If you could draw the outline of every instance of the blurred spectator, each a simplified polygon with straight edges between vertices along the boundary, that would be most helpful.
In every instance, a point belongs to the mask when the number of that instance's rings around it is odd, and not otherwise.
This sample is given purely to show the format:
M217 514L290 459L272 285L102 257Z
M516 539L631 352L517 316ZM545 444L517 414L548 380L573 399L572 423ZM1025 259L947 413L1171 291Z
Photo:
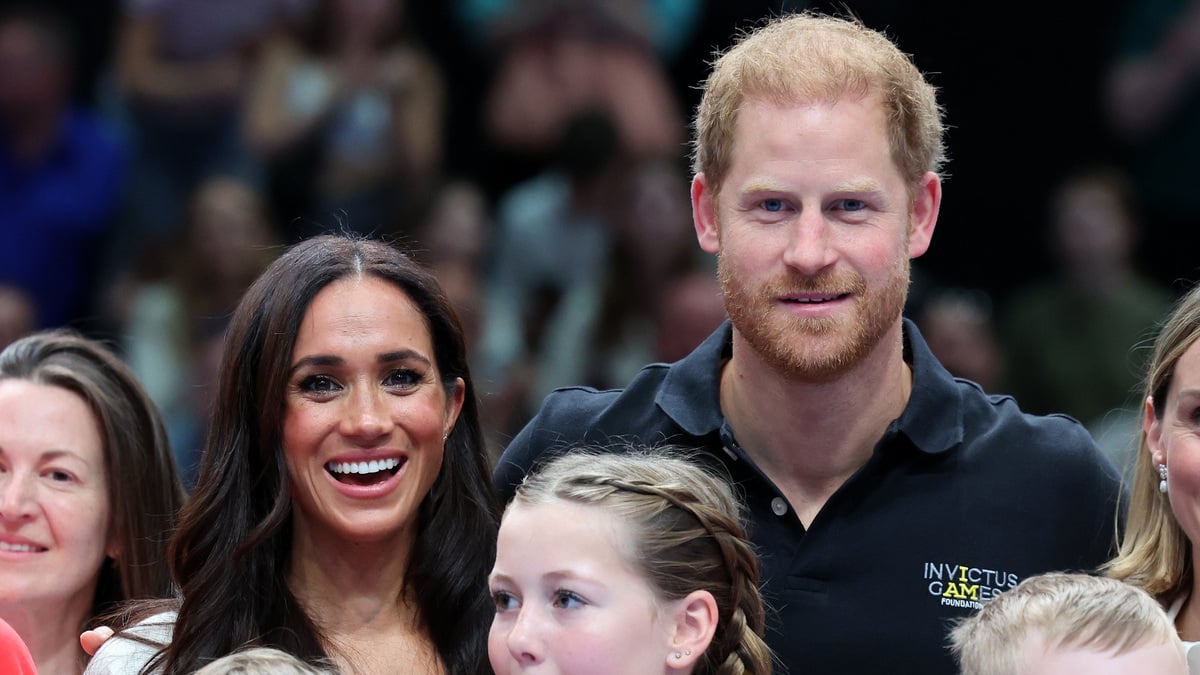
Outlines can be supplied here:
M321 0L299 30L278 35L268 43L256 88L250 98L247 135L253 147L270 162L271 184L277 210L323 222L330 213L341 213L344 228L377 233L411 221L423 196L432 193L442 164L444 82L436 64L408 31L403 0Z
M564 131L550 168L513 188L499 202L493 258L489 262L485 304L486 312L479 353L481 387L489 394L488 405L498 420L526 421L546 393L558 386L581 383L588 363L582 355L589 345L599 316L619 200L623 165L617 129L605 113L577 114Z
M488 203L480 187L470 181L459 179L448 182L438 190L425 219L418 231L416 246L419 256L432 270L456 309L467 341L467 353L475 357L478 353L477 347L483 327L482 315L483 307L480 296L483 292L483 280L492 232L491 216Z
M1053 251L1058 262L1055 278L1023 289L1012 298L1003 325L1002 335L1007 353L1009 391L1032 413L1066 412L1089 426L1100 422L1111 409L1139 408L1135 390L1144 356L1138 348L1165 315L1173 299L1170 291L1145 278L1133 266L1137 227L1123 176L1114 170L1102 168L1082 170L1059 184L1051 204L1050 223Z
M542 156L554 145L573 116L581 111L598 110L610 115L627 150L636 157L658 156L677 158L685 153L683 115L667 74L649 42L640 3L569 0L516 0L496 24L495 39L498 68L486 102L486 125L491 142L508 151L523 155Z
M0 284L0 350L21 337L36 330L36 318L34 304L27 294L14 287Z
M669 303L687 300L687 290L674 288L675 281L713 259L696 248L691 217L687 175L677 161L647 160L636 165L626 173L618 217L615 222L613 246L605 275L603 304L590 342L578 351L577 359L586 363L580 383L603 389L621 386L646 364L660 360L661 330L671 330L679 333L674 339L687 340L695 336L683 326L663 326L664 315L678 312ZM689 351L717 327L719 321L707 324L714 312L703 311L692 320L708 327L684 352ZM719 291L713 299L722 318L725 312ZM715 270L710 263L705 271L715 285ZM668 297L681 291L684 297Z
M706 338L714 332L727 317L719 281L712 269L694 268L680 274L668 282L663 290L658 309L656 325L656 361L669 363L679 360L691 352Z
M114 246L112 265L118 266L135 255L138 246L146 239L165 241L172 239L183 225L186 200L197 185L211 175L231 175L258 185L262 168L247 146L242 135L242 111L262 45L274 31L284 30L306 12L312 0L124 0L115 62L120 103L136 153L132 179L132 198L121 221L121 238Z
M70 97L72 87L70 38L61 18L37 8L17 7L0 14L0 205L0 282L24 290L36 305L38 327L53 327L77 321L85 309L96 270L92 263L97 240L112 224L120 199L125 167L125 155L110 131L90 112L72 107Z
M452 0L454 18L463 24L469 37L477 41L485 41L497 23L521 21L520 12L531 11L536 14L559 5L578 4L602 5L601 9L641 39L650 44L659 60L669 62L677 58L695 32L704 13L704 2L693 0L604 0L600 3L593 0L540 0L531 2L519 0Z
M1114 60L1107 77L1107 105L1113 131L1124 146L1127 164L1146 223L1150 256L1163 268L1159 274L1163 279L1194 278L1198 263L1193 251L1200 240L1200 190L1196 190L1196 178L1200 173L1200 0L1127 0L1116 42Z
M462 326L474 373L482 372L480 343L484 320L484 276L488 262L493 227L489 203L481 187L470 180L455 179L447 182L437 191L424 221L417 231L415 250L425 264L432 270L456 311ZM495 407L483 406L480 412L486 440L493 458L498 457L507 439L501 431L502 424L494 418Z
M182 239L169 251L147 252L159 265L141 264L138 277L126 280L113 291L114 309L118 317L125 358L162 412L185 485L192 485L208 409L209 389L215 385L217 358L228 317L244 291L275 255L275 236L259 195L245 183L230 177L213 177L201 184L191 199L190 213Z
M998 393L1003 379L1003 359L993 319L991 299L984 291L973 289L941 288L928 292L915 319L932 352L952 375L973 381L990 393Z

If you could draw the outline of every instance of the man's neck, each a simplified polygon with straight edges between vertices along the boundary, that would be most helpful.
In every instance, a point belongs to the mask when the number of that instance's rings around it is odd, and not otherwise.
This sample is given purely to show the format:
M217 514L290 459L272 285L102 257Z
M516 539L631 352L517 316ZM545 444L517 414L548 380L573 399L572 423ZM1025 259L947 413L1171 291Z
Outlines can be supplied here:
M733 355L721 374L721 408L742 448L787 497L807 527L831 494L868 460L888 425L902 413L912 389L911 369L903 360L901 323L896 325L865 358L834 380L823 382L807 382L786 375L769 366L734 330Z

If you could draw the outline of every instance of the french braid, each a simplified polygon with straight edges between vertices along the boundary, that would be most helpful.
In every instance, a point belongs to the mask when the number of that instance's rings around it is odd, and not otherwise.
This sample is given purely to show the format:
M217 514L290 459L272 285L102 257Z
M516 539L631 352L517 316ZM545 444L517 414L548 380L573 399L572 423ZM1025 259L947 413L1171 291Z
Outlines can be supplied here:
M718 608L718 621L713 640L693 671L700 675L771 675L771 654L761 637L766 619L759 584L758 562L741 526L739 505L728 485L687 458L680 449L658 448L651 450L629 449L625 452L605 453L587 449L575 449L546 464L519 487L514 500L531 504L560 499L606 507L633 526L637 554L634 561L663 600L677 600L698 589L712 593Z

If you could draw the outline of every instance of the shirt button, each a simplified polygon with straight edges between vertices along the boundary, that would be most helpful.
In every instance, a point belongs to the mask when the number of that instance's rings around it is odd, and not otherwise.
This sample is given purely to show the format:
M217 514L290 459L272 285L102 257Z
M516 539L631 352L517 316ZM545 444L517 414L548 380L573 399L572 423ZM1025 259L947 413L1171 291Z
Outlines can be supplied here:
M771 503L771 509L776 516L782 516L786 514L788 510L787 502L782 497L775 497Z

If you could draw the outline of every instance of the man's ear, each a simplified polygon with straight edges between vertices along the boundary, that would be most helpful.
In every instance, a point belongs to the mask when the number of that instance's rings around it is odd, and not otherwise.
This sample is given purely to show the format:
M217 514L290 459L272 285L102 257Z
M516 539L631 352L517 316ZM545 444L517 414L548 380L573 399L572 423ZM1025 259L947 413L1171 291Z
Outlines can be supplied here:
M670 651L666 656L667 669L688 672L701 657L713 639L718 620L718 608L715 600L710 592L703 590L697 590L673 604L673 613L672 634L669 646Z
M941 178L933 172L926 172L919 183L913 195L909 229L909 255L910 259L923 255L929 248L938 217L942 195Z
M706 177L703 173L699 173L694 176L691 186L691 197L693 220L697 238L700 248L707 253L714 254L719 253L720 243L718 221L716 211L716 196L712 186L708 182Z

